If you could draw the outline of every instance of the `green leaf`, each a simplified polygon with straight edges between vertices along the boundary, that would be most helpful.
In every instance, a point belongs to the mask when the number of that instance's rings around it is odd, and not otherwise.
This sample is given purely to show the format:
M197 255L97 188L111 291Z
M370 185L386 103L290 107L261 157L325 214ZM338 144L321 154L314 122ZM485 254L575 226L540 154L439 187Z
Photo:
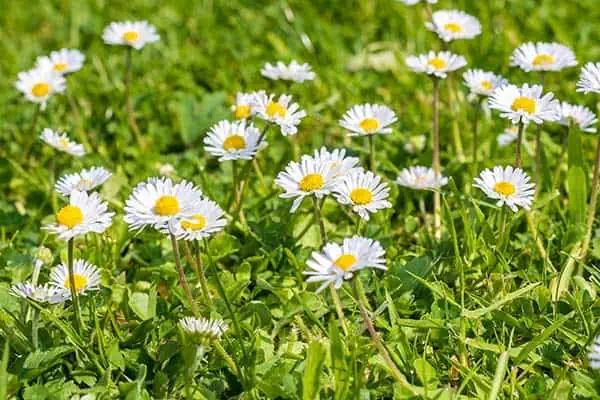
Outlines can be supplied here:
M147 320L153 318L156 314L156 295L153 293L150 294L141 292L135 292L129 296L128 304L134 313L142 320Z
M106 352L107 358L111 365L117 368L123 372L125 368L125 360L121 353L118 341L114 340L109 346Z
M307 351L307 356L302 383L303 383L303 400L310 400L319 399L320 383L322 375L322 371L325 360L327 354L325 345L322 342L314 340L310 344Z
M345 400L350 386L350 372L346 360L346 350L343 339L341 336L337 319L332 316L329 323L329 332L328 337L329 339L331 363L335 380L335 400Z
M417 375L419 379L425 387L432 388L437 387L438 380L436 370L428 361L423 358L419 358L414 360L413 364Z
M569 128L568 147L568 172L567 177L570 221L572 227L578 228L585 224L587 203L587 199L586 176L584 167L585 157L584 157L580 131L575 127Z
M210 251L214 261L235 253L238 252L241 247L240 241L235 236L225 233L217 235L210 241L209 246Z

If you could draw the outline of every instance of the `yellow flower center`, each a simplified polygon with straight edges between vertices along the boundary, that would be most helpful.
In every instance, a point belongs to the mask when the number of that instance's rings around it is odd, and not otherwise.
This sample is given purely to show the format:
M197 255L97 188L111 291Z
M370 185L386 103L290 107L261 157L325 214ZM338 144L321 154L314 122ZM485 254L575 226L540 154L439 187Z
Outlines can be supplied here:
M275 117L285 117L287 112L286 108L284 106L277 102L272 102L274 103L269 103L266 108L266 112L268 116L272 118Z
M455 23L448 23L446 24L445 24L444 28L446 31L450 31L454 33L459 33L462 31L462 27L459 25Z
M129 42L133 42L137 40L139 37L139 33L134 31L128 31L123 34L123 39Z
M64 150L68 149L69 145L69 143L68 139L64 138L60 138L58 142L58 146L59 148Z
M489 80L484 80L486 81L482 81L480 85L483 89L488 91L493 89L493 85L492 84Z
M238 150L245 149L246 147L246 143L244 137L239 135L232 135L228 137L227 137L224 142L223 144L223 148L228 151L233 150Z
M353 190L352 190L349 196L353 203L359 205L365 205L371 203L373 198L372 192L370 190L363 188L358 188Z
M67 63L56 63L53 68L56 71L61 72L67 69L68 65Z
M447 63L446 62L446 61L438 57L436 57L429 60L428 63L430 65L437 70L441 70L445 68Z
M158 199L155 204L154 209L155 213L161 216L169 216L174 215L178 213L180 209L178 200L175 196L163 196Z
M361 129L367 133L372 133L376 132L379 127L379 123L377 119L373 118L366 118L361 121L359 125Z
M334 262L334 266L335 265L344 271L346 271L350 268L355 264L357 260L356 257L351 254L345 254L341 256Z
M305 192L309 192L315 190L321 189L324 185L324 180L321 174L315 173L311 174L308 174L300 181L299 186L300 189Z
M75 290L78 292L85 288L87 284L87 279L84 275L78 274L74 274L73 276L75 284ZM67 289L71 288L70 284L70 280L68 276L64 283L64 287Z
M505 181L501 181L497 183L494 186L493 190L497 193L503 196L509 197L510 196L516 192L516 188L515 187L512 183Z
M540 54L535 57L532 63L535 66L544 66L551 65L554 63L554 59L552 56L545 54Z
M237 105L234 112L234 117L239 120L244 119L249 117L251 111L251 107L248 105Z
M515 99L511 107L513 111L522 111L526 112L530 114L534 114L536 110L536 105L535 101L531 98L527 97L520 97L516 99Z
M35 97L43 97L49 94L50 88L49 84L42 82L33 85L31 92Z
M81 224L83 221L83 214L81 210L78 206L68 205L59 210L57 217L57 224L65 226L71 229L77 225Z
M185 220L181 222L181 225L183 229L192 230L199 230L203 229L206 225L206 219L201 215L197 214L197 215L192 216L193 222L189 221L185 221Z

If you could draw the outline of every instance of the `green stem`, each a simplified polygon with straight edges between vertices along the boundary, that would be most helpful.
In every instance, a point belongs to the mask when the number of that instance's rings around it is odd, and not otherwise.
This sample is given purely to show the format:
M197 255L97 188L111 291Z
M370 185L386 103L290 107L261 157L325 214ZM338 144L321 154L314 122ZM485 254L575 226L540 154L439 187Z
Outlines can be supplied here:
M375 134L370 134L372 135L368 135L369 146L370 158L370 168L373 173L377 172L376 171L376 164L375 143Z
M581 259L584 260L587 254L587 253L591 239L593 226L595 218L598 190L599 192L600 164L600 138L599 136L596 150L595 163L593 176L591 196L588 210L587 223L587 229L586 234L582 248Z
M451 117L452 129L452 135L455 149L456 153L456 159L461 163L465 162L459 124L458 121L458 97L454 77L451 73L448 77L449 108Z
M200 315L198 307L194 299L192 294L187 280L185 276L185 272L182 266L181 261L178 243L177 240L173 234L171 234L171 239L175 262L179 275L181 285L185 292L191 307L193 313L196 318Z
M433 83L433 95L432 110L433 114L432 129L433 141L432 139L433 151L433 167L436 178L441 177L440 154L439 121L439 89L440 83L439 79L434 78ZM434 193L434 236L436 240L441 240L441 194L437 189Z
M473 160L472 175L475 176L478 170L478 153L479 139L478 135L479 127L479 122L483 100L479 99L475 104L476 109L475 110L473 124L473 133L472 152Z
M499 247L500 251L502 251L505 245L506 233L506 207L503 205L500 210L500 216L499 237Z
M32 343L35 350L37 350L39 346L38 339L39 314L39 310L37 309L33 309L32 322Z
M73 257L74 247L74 239L72 238L68 240L68 258L67 262L69 277L69 289L70 289L72 305L74 310L74 323L78 333L82 336L83 323L82 320L79 300L76 285L74 273L74 261Z
M522 168L522 160L521 153L524 128L525 125L521 122L519 125L518 134L516 144L516 158L515 167L518 168Z

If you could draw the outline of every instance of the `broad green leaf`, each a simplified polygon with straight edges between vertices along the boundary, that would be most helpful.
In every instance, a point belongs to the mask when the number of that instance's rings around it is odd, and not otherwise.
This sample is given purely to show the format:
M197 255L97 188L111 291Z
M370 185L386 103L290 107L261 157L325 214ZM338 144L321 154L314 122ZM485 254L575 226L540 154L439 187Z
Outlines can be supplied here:
M302 400L313 400L321 398L319 395L321 383L323 367L327 353L325 345L321 341L314 340L309 345L307 352L306 364L305 364L302 382L303 388L303 392Z

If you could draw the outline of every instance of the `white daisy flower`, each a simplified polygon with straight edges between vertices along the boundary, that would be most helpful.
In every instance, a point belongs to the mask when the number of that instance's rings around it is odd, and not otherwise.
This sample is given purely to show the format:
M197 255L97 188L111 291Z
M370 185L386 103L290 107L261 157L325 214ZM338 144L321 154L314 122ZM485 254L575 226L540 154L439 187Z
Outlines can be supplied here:
M40 136L41 140L53 147L59 150L67 153L77 157L81 157L85 155L85 151L83 145L82 145L70 140L66 134L61 132L56 132L49 128L45 128Z
M99 290L100 278L100 272L94 265L81 259L75 259L73 262L73 275L76 292L81 295L90 290ZM70 288L71 288L69 276L68 267L66 264L62 264L53 268L50 275L50 284L62 289L66 292L66 296L69 300L71 297Z
M578 83L577 84L577 92L590 93L600 93L600 63L595 63L589 62L582 68Z
M112 225L112 217L116 214L113 212L108 212L108 207L106 202L102 201L98 193L93 193L89 194L85 192L73 191L70 195L69 204L59 210L56 216L56 222L45 226L43 229L57 235L60 240L68 240L77 236L82 236L90 232L97 233L102 233Z
M501 117L511 120L513 124L533 122L537 124L541 124L545 121L557 121L559 118L558 110L560 105L559 101L554 99L553 93L548 93L542 96L543 86L536 85L530 86L526 84L521 87L514 85L507 85L500 88L496 89L490 98L489 103L490 108L501 111Z
M300 64L294 60L292 60L290 64L287 65L281 61L278 61L275 66L270 63L266 63L260 73L265 77L274 80L285 80L297 82L302 82L315 79L315 73L311 71L311 67L308 63Z
M415 72L432 75L438 78L445 79L448 73L457 70L466 66L468 61L462 56L445 51L437 53L431 50L428 54L423 54L416 56L410 56L406 58L406 65Z
M339 203L344 204L351 205L353 211L357 213L361 218L368 221L370 218L370 213L374 213L382 209L391 208L392 204L387 199L389 196L389 188L387 183L381 183L381 178L370 171L355 171L345 176L334 188L335 197Z
M196 202L187 213L179 218L172 219L167 226L161 229L165 233L173 234L179 240L200 240L222 230L227 223L226 219L224 219L224 211L220 208L216 202L207 199L203 199Z
M590 348L590 352L588 354L588 360L589 358L591 368L596 369L600 369L600 336L599 336L595 338L594 342L591 346Z
M578 105L574 105L564 102L562 102L559 109L560 117L561 118L558 123L565 126L569 126L571 120L581 131L591 133L596 133L598 129L594 128L598 121L595 113L585 106Z
M36 68L31 70L19 73L16 85L17 90L24 94L26 99L31 102L40 104L41 109L44 110L50 97L55 94L64 92L66 89L66 81L64 77L50 69L44 68Z
M568 67L576 66L578 62L572 50L566 46L558 43L544 43L540 42L534 43L530 42L522 45L515 50L511 57L511 66L517 66L526 72L535 71L559 71Z
M280 172L275 179L276 184L286 191L279 196L282 198L295 198L290 213L295 212L304 198L308 196L315 195L318 199L332 192L336 182L335 172L330 163L320 159L316 159L310 156L303 156L300 163L292 161L287 166L284 171Z
M192 337L200 343L207 343L217 341L219 340L224 332L228 330L228 326L222 319L210 319L202 318L184 317L179 323L184 332Z
M354 273L365 268L374 268L386 270L385 251L377 240L356 236L350 238L346 238L341 246L336 243L327 243L324 247L322 252L313 252L311 259L307 261L308 270L303 273L308 276L307 282L323 282L321 286L317 289L317 293L321 292L332 283L337 290L342 286L344 280L348 280L352 278Z
M90 169L83 170L77 173L69 174L62 176L56 184L55 189L57 192L65 196L69 196L74 191L83 191L88 192L98 187L108 180L112 175L111 173L102 167L93 167Z
M413 166L401 170L395 182L400 185L406 187L417 190L436 190L448 183L448 178L443 176L436 179L436 176L433 168L422 166Z
M535 184L530 183L530 178L522 169L509 166L504 168L500 166L496 166L493 170L486 169L482 171L479 177L475 178L473 186L481 189L491 199L497 200L496 204L499 208L505 204L514 212L517 212L519 206L529 211L533 200L535 191Z
M397 0L405 4L410 6L415 5L419 3L436 4L437 4L438 0Z
M113 22L106 27L103 33L102 38L106 44L113 45L127 45L132 47L137 50L140 50L145 44L159 41L160 37L154 26L145 21L127 21L123 22Z
M362 170L362 167L357 167L360 160L356 157L346 157L346 149L335 149L330 152L324 146L319 149L315 149L314 154L314 158L317 163L329 163L329 164L335 177L342 177L354 171Z
M240 159L249 160L253 159L259 149L264 148L267 144L263 137L262 143L258 143L261 135L260 131L251 123L247 125L245 120L235 122L225 121L220 122L213 126L205 139L204 137L205 150L212 155L219 157L219 161L238 160Z
M517 140L519 128L517 125L511 125L511 126L504 130L504 132L498 135L497 138L497 142L500 147L505 147L511 144L515 141Z
M280 95L276 101L274 94L268 95L263 91L255 92L255 102L256 112L258 116L266 121L277 124L281 129L281 133L285 136L297 134L297 126L306 115L305 111L299 109L299 104L291 102L293 96L289 95Z
M462 11L456 10L441 10L433 13L432 16L432 22L428 22L425 24L426 28L435 33L445 42L451 42L452 40L463 39L471 39L481 34L481 25L478 19Z
M236 95L236 100L235 104L231 106L231 110L236 120L240 120L247 119L252 116L256 113L255 106L256 102L256 98L259 93L266 93L263 91L258 91L256 92L246 93L238 92Z
M126 202L124 221L129 225L129 230L140 230L148 226L157 229L164 229L172 219L177 219L190 214L201 199L202 192L190 182L184 181L174 184L170 178L163 177L161 178L150 178L145 182L141 182L134 188L133 192Z
M55 304L64 302L69 297L67 292L60 288L48 285L49 284L41 285L35 285L29 282L12 285L11 288L10 293L19 297L36 301L42 303L46 303Z
M80 70L83 66L85 59L85 55L78 50L64 48L60 50L51 52L49 56L43 56L38 58L36 62L36 68L41 68L51 70L58 74L65 75Z
M507 85L508 81L504 78L491 72L484 71L480 69L472 69L466 71L463 75L464 82L472 94L476 95L489 96L498 88Z
M388 107L384 105L370 104L365 104L361 105L356 105L349 109L338 123L344 128L350 131L349 136L371 135L378 134L388 134L392 132L392 128L388 127L397 121L396 114Z

